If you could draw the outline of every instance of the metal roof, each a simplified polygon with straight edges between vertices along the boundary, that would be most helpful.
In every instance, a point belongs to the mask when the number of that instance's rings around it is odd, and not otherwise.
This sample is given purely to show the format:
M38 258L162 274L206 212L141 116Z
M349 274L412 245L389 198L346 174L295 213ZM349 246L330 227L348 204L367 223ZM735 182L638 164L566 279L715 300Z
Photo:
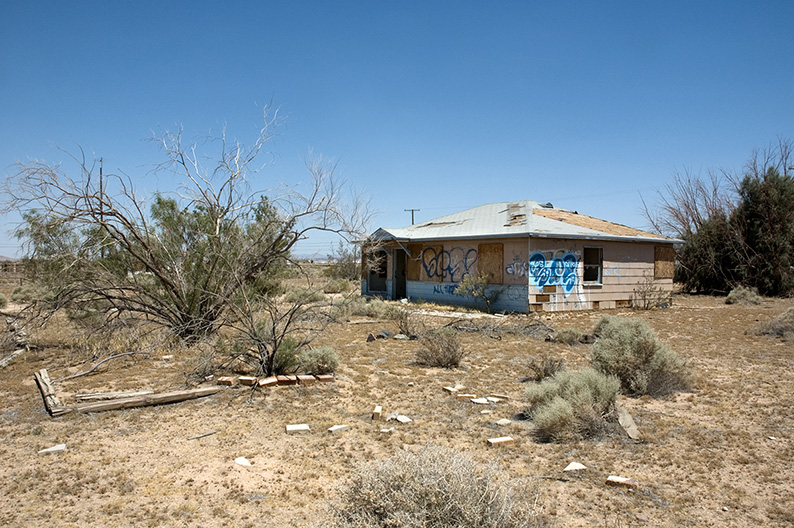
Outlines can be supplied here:
M491 203L402 228L380 228L372 234L373 238L380 240L419 241L488 238L534 237L609 240L639 242L673 243L677 240L566 210L528 200L520 201Z

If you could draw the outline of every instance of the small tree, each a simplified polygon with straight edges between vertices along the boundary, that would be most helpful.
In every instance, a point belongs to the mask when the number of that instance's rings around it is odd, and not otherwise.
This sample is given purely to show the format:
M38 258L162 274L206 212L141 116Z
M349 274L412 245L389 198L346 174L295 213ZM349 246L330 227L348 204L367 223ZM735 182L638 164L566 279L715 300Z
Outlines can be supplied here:
M473 297L476 300L485 304L486 310L490 314L492 310L492 306L501 294L501 288L489 287L488 275L484 274L480 274L476 276L468 273L458 285L455 290L456 294Z
M349 204L343 203L340 184L334 174L334 165L314 158L306 163L312 182L305 188L291 187L271 196L251 189L258 159L271 136L276 119L265 111L265 124L250 146L227 140L225 135L214 139L220 154L206 167L193 146L184 144L180 134L166 133L156 139L166 157L156 170L175 173L184 180L179 194L156 194L147 200L137 194L130 176L96 173L95 166L87 163L84 155L71 157L78 167L76 176L57 166L36 161L19 165L17 173L4 182L9 207L23 211L25 222L17 234L28 245L30 270L52 293L45 306L52 310L67 308L93 311L106 318L126 316L165 326L184 339L198 340L227 325L254 333L253 327L269 328L258 333L267 336L275 347L302 313L305 303L300 299L290 307L279 303L272 287L283 267L296 265L290 253L295 244L313 231L331 231L351 239L360 237L369 214L365 203L358 199ZM251 325L246 311L264 307L268 317ZM263 364L265 373L272 371L272 345Z

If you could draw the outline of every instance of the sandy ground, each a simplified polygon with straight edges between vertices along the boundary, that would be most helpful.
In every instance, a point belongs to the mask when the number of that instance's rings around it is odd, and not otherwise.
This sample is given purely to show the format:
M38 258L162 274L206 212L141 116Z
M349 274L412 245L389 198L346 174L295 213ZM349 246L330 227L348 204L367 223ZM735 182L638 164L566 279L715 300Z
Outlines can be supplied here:
M319 340L335 347L342 361L337 383L300 387L282 387L253 392L247 388L226 388L216 396L172 405L51 418L45 413L32 373L46 366L54 379L87 369L55 341L41 340L43 347L25 354L0 372L0 525L15 527L45 523L49 526L309 526L320 524L336 488L358 464L431 442L456 448L479 460L496 463L509 475L541 478L543 513L558 526L789 526L794 524L794 449L794 343L744 334L746 330L794 305L794 300L771 300L760 306L730 306L713 297L676 296L673 307L649 312L609 311L605 313L645 318L663 341L692 362L696 380L694 390L665 400L620 398L633 415L644 439L637 442L624 437L560 444L539 443L533 439L531 423L518 419L529 357L546 354L575 367L588 363L589 347L549 343L529 337L505 336L500 340L469 333L463 338L468 355L462 369L427 369L414 364L415 341L382 340L366 343L367 333L398 329L391 321L335 324ZM183 389L196 358L177 354L172 360L153 355L114 360L93 374L56 384L59 396L68 403L76 393L150 389L161 391ZM588 332L602 312L544 314L544 322L554 328L573 327ZM457 382L475 394L506 393L511 400L485 407L447 395L441 388ZM374 405L409 416L411 424L371 422ZM631 490L604 486L609 474L636 478L641 486ZM516 443L504 448L488 448L486 438L511 435ZM309 423L310 433L286 435L286 424ZM65 453L40 456L37 451L63 442L68 446ZM573 476L561 469L574 460L589 468ZM425 314L429 325L444 325L450 320ZM326 430L336 424L348 425L350 430L332 435ZM245 456L253 465L244 468L233 461ZM499 428L496 420L511 418L513 423Z

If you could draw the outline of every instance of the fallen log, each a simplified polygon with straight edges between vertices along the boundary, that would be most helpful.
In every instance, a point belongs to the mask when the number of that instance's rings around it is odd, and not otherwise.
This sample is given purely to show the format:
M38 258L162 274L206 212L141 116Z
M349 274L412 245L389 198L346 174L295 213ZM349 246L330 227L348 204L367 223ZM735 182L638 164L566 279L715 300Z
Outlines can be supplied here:
M218 392L223 388L216 386L180 391L144 395L105 401L62 406L52 408L51 413L54 416L60 416L71 413L84 413L104 411L174 403L208 396Z
M46 369L42 369L38 372L34 373L34 377L43 399L46 410L50 415L54 415L54 410L61 407L61 403L55 395L55 392L53 386Z

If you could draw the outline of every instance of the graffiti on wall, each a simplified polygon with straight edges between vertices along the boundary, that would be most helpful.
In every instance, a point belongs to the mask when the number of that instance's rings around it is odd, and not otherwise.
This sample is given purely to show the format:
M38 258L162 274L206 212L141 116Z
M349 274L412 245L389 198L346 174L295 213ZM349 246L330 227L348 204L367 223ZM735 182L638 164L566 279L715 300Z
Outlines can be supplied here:
M518 257L514 257L514 261L505 267L505 273L508 275L513 275L519 277L527 277L529 273L529 266L528 262L520 260L520 256L516 256Z
M578 256L570 251L562 254L558 251L556 257L549 254L549 258L542 252L536 251L529 256L528 269L530 281L539 288L547 285L562 286L563 291L566 296L572 292L576 287L579 281L578 273Z
M478 254L476 249L468 248L455 247L448 250L444 250L438 251L434 248L426 248L422 253L422 265L428 278L438 278L455 282L459 282L469 271L473 267L477 260Z

